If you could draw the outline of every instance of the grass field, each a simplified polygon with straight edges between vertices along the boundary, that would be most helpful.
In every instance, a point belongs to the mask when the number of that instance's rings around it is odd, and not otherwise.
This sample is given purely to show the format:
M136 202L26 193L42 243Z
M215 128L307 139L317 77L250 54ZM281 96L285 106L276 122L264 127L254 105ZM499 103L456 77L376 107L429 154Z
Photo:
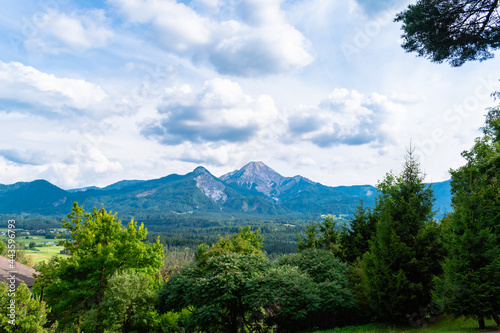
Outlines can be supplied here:
M64 248L61 246L45 246L43 247L37 247L35 251L29 250L30 249L25 250L26 254L31 257L33 261L35 264L40 262L44 260L49 260L54 256L58 255L59 256L67 256L64 254L60 254L60 250Z
M24 244L25 246L24 252L31 257L32 261L36 264L44 260L48 260L54 256L59 255L64 256L64 254L60 254L60 251L64 248L61 246L44 245L41 247L37 246L32 250L29 249L29 244L33 242L38 245L42 244L44 242L48 242L58 244L59 240L57 239L46 239L44 235L21 235L22 229L15 228L15 241ZM8 238L7 235L0 235L0 239L7 242ZM0 228L0 232L2 231L7 232L8 228Z
M451 318L443 316L427 327L422 327L418 328L414 327L391 327L381 324L371 324L359 326L350 326L334 329L321 331L317 331L314 333L394 333L398 332L411 333L448 333L491 332L500 331L500 328L495 327L495 322L491 320L486 321L487 330L479 330L477 321L461 319L453 320Z

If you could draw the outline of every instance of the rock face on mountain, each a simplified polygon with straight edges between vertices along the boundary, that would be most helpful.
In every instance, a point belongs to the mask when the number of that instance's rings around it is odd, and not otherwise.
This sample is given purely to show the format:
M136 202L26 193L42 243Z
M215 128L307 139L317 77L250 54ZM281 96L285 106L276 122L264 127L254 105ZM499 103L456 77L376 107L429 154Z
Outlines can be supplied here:
M225 185L214 177L210 172L203 167L200 166L193 171L195 175L196 185L204 194L215 202L219 202L223 203L227 201L228 198L225 192Z
M234 184L241 188L244 188L248 190L255 190L271 198L276 201L279 201L279 196L286 191L303 181L310 184L314 184L315 183L301 176L289 177L284 177L266 165L262 162L251 162L239 170L236 170L220 177L221 180L228 184Z

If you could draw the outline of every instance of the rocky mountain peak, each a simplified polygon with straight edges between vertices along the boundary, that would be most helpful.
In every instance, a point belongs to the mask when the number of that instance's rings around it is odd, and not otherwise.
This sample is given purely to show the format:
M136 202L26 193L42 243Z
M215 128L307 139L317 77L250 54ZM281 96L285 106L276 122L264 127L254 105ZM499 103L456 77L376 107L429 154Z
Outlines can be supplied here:
M270 195L272 191L282 183L286 178L282 176L278 173L260 161L258 162L251 162L249 163L239 170L234 171L222 176L219 178L228 183L234 183L247 188L254 188L258 191L267 195Z
M193 172L195 175L196 185L206 196L210 198L215 202L220 202L224 203L228 198L225 192L225 186L211 174L208 170L201 166L198 166Z

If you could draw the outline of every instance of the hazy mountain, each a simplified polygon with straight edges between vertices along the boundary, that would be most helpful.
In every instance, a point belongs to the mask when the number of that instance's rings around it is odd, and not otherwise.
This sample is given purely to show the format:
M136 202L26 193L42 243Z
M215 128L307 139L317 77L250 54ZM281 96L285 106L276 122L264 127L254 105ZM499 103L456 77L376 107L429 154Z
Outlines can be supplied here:
M103 188L91 187L81 189L66 191L55 186L44 180L6 185L0 185L0 213L35 213L45 215L58 215L70 213L73 202L77 202L88 210L103 205L108 210L119 213L123 216L133 216L142 220L155 219L159 221L170 217L189 216L201 216L213 219L256 218L270 218L280 216L306 219L323 214L348 215L352 214L361 200L367 205L373 205L376 192L375 187L369 185L330 187L312 181L302 176L284 177L261 162L251 162L242 168L219 177L213 176L208 170L201 166L186 175L175 174L153 180L124 180ZM436 208L441 214L450 210L449 181L432 184L437 197Z

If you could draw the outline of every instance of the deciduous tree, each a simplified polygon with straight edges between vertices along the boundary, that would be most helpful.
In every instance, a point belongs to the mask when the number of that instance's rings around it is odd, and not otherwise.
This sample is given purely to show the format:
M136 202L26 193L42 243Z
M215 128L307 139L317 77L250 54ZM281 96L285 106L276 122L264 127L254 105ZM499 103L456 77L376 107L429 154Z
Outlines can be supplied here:
M63 226L70 231L70 237L62 241L66 251L70 254L68 258L55 257L47 263L43 263L39 269L40 274L36 280L34 287L52 309L54 315L53 319L57 319L63 329L70 331L79 331L86 312L102 309L102 300L110 278L117 272L128 269L133 269L144 272L153 277L158 273L162 264L163 250L159 241L151 245L146 244L142 241L146 238L147 231L142 224L138 227L136 223L132 220L125 229L115 215L109 213L103 208L87 213L75 203L67 221L63 221ZM97 326L95 332L103 332L104 326Z

